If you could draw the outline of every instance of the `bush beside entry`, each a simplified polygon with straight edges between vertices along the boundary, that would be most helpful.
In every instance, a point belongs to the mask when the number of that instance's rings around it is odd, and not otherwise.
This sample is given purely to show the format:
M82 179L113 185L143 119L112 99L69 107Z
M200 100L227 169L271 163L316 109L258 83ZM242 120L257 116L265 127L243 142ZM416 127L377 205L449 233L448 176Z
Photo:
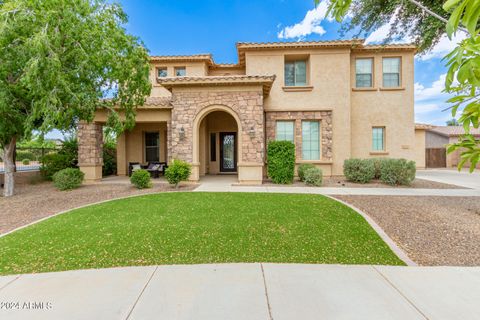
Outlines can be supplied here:
M165 171L165 176L167 180L170 184L175 185L175 188L178 188L179 183L182 181L186 181L190 177L191 171L191 165L181 160L173 160L171 164L169 166Z
M321 169L316 167L312 167L305 170L304 175L304 180L307 185L317 186L321 186L323 178L323 173Z
M268 150L267 154L268 160L268 175L274 183L279 184L289 184L293 182L295 166L295 146L292 142L288 141L270 141L268 144Z
M151 188L152 186L150 174L147 170L141 169L139 170L135 170L132 174L130 178L131 183L137 188L140 189Z
M302 164L300 165L299 165L297 170L298 176L300 181L304 181L305 177L305 173L308 169L313 168L315 168L316 167L312 164Z
M54 186L60 190L71 190L80 187L84 178L84 173L79 170L80 169L74 168L67 168L56 172L53 176L53 180Z

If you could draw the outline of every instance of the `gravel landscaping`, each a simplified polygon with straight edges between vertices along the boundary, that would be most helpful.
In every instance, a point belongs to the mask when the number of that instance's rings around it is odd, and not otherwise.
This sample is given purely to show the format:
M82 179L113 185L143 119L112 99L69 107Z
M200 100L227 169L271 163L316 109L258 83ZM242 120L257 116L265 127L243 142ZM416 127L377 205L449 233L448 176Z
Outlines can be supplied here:
M468 189L463 187L459 186L432 181L420 179L415 179L411 185L407 186L391 186L383 183L377 180L374 180L369 183L364 184L351 182L346 180L345 177L324 177L323 182L321 187L349 188L407 188L430 189ZM268 180L262 184L269 186L279 186L283 187L287 186L300 187L306 187L305 183L295 180L293 184L288 185L280 184L275 184Z
M85 185L77 189L70 191L57 191L51 182L44 182L33 185L31 184L16 184L16 195L9 198L0 197L0 234L5 233L19 227L56 213L84 205L101 201L133 195L169 191L175 191L175 189L166 183L154 183L153 188L147 189L139 190L127 183L108 183ZM182 191L193 190L197 185L191 184L181 185L178 191Z
M353 205L366 213L380 225L385 231L407 254L411 259L420 265L434 265L480 266L480 197L472 197L390 196L335 196L335 197Z

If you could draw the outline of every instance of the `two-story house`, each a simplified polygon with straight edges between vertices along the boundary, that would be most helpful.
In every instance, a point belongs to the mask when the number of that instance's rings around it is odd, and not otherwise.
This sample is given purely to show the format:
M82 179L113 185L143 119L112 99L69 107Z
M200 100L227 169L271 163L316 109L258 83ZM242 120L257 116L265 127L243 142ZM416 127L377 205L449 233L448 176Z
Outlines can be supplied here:
M342 175L343 160L353 157L399 157L415 160L414 87L414 55L417 47L410 45L365 45L362 40L340 40L336 41L260 43L237 43L238 64L216 64L209 54L183 56L151 56L151 79L154 89L144 105L138 108L135 128L119 136L117 149L118 175L126 175L130 162L169 161L176 158L192 163L193 169L191 180L198 180L206 174L237 174L239 183L257 184L262 182L266 171L266 147L269 140L280 139L295 142L297 164L312 163L320 167L326 175ZM101 179L101 126L105 123L106 114L99 109L93 123L79 125L79 166L86 174L86 180Z

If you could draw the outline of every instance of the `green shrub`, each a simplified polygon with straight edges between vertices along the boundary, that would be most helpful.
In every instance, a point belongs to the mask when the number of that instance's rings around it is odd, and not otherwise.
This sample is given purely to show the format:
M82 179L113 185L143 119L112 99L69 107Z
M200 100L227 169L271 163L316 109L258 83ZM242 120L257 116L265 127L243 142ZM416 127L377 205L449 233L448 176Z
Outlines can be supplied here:
M18 150L16 153L16 161L20 161L21 162L24 160L28 160L32 161L36 160L36 156L30 151Z
M79 170L80 169L74 168L67 168L56 172L53 176L53 180L54 186L60 190L71 190L77 188L81 185L84 178L84 173Z
M270 141L268 144L268 176L272 179L273 183L280 184L289 184L293 182L295 166L295 146L292 142L288 141Z
M358 183L368 183L374 178L375 174L375 170L374 163L368 159L358 159L352 158L354 159L348 159L344 161L343 171L345 176L347 180Z
M23 159L22 162L23 165L29 165L30 164L30 160L28 159Z
M311 168L315 168L316 167L312 164L302 164L300 165L299 165L297 170L298 176L300 181L304 181L305 177L305 171Z
M105 176L116 174L117 168L116 152L116 148L115 144L114 144L109 143L104 145L103 150L103 160L102 175Z
M59 171L64 169L69 168L75 167L73 163L71 158L67 155L63 154L49 154L44 156L41 160L41 164L42 164L40 169L41 173L46 179L51 180L54 174Z
M140 189L151 188L152 186L150 174L147 170L141 169L133 172L130 178L131 183L137 188Z
M191 165L181 160L174 159L172 162L165 171L165 176L168 182L171 184L175 185L175 188L178 188L178 186L181 181L185 181L190 177L191 171Z
M71 163L76 164L78 161L78 142L76 137L71 137L63 142L61 147L58 153L66 156L70 159Z
M382 162L381 169L380 180L385 183L391 185L410 185L415 178L416 170L416 165L414 161L409 161L405 159L387 159Z
M321 186L323 178L323 174L321 168L312 167L305 170L304 175L304 180L307 185L320 186Z
M372 179L380 179L382 163L390 159L388 158L372 158L367 160L370 161L373 163L375 172L374 174L374 178Z

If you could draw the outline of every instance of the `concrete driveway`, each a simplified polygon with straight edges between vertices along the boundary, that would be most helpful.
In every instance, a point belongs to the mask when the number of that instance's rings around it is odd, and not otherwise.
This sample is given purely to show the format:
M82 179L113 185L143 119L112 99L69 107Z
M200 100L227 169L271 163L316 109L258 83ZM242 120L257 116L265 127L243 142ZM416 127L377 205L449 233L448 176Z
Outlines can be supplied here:
M426 170L420 170L416 173L417 178L455 185L473 189L480 190L480 173L477 169L474 173L470 173L467 171L462 171L446 169L430 169Z
M27 275L0 277L0 319L70 319L181 319L247 319L251 320L324 319L449 319L477 319L480 312L480 268L432 267L347 266L341 265L272 264L249 264L187 265L115 268L111 269L85 270Z

